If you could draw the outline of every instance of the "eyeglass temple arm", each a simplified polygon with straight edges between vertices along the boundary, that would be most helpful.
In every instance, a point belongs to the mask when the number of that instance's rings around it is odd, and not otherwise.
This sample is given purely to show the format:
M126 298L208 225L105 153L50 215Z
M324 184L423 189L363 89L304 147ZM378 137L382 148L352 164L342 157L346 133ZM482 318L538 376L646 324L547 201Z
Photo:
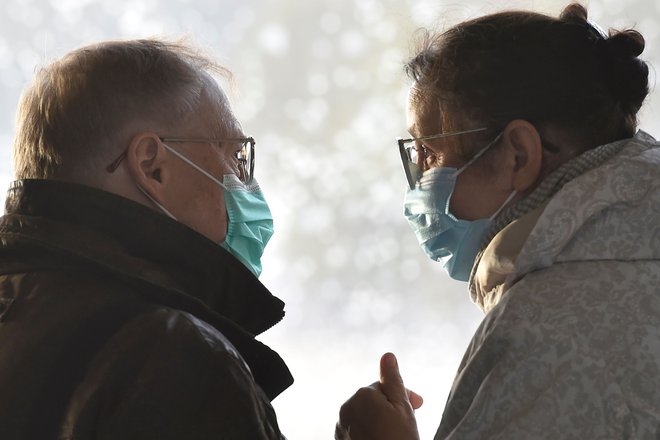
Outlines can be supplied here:
M398 142L406 143L419 140L424 140L435 139L454 136L458 135L484 131L488 129L487 127L482 127L482 128L466 130L462 131L445 133L415 138L402 139L400 138L397 139Z
M235 142L248 143L252 143L254 146L256 143L253 137L235 138L214 139L194 138L181 138L161 137L160 140L164 142L181 142L204 143L211 143L216 142L220 143L230 141Z

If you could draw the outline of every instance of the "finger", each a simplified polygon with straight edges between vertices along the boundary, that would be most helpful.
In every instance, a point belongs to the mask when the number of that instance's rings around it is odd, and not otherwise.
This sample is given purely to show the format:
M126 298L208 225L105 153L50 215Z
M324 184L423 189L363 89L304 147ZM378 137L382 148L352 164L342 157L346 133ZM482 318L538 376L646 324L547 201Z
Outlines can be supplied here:
M408 398L413 409L415 410L421 407L423 403L423 399L421 395L418 394L411 390L407 390L408 396Z
M404 384L402 379L399 372L397 360L394 354L390 353L386 353L381 357L380 366L380 382L384 384L385 383L398 384Z
M380 377L381 389L391 403L409 403L408 393L404 385L398 368L398 364L395 356L391 353L387 353L382 356L380 364Z

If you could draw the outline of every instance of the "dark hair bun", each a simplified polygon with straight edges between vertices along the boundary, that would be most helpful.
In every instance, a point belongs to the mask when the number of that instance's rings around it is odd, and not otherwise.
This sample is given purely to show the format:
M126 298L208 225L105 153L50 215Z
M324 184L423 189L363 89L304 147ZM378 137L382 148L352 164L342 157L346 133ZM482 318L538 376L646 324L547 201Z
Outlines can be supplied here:
M640 55L643 51L645 47L645 41L642 35L636 30L631 29L612 33L610 31L610 36L607 40L608 51L613 57L623 59L630 58L634 58Z
M637 58L643 51L645 47L645 41L643 37L638 31L630 29L621 31L610 30L609 35L604 35L602 30L588 21L588 14L586 8L577 3L572 3L563 10L560 16L560 20L577 25L587 31L586 37L590 41L595 42L595 49L607 81L608 87L613 96L626 111L636 113L639 109L648 93L648 67L645 62Z
M560 16L559 15L560 20L572 22L587 22L588 14L586 8L581 5L577 3L573 3L564 8Z
M603 66L607 74L612 92L618 99L620 103L627 111L636 112L640 109L642 104L648 93L648 76L649 72L648 65L637 57L644 51L645 41L642 35L634 30L625 30L620 32L610 33L610 37L604 41L604 53Z

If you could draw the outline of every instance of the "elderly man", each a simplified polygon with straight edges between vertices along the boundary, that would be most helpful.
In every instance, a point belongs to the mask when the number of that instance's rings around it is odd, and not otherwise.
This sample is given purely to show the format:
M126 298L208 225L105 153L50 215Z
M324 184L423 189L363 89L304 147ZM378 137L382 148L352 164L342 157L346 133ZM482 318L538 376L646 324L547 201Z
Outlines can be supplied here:
M255 140L245 136L224 95L211 75L230 73L185 45L149 40L106 42L76 50L40 70L21 98L14 149L16 180L10 187L0 231L0 439L208 439L282 439L270 401L293 382L288 368L277 354L253 338L283 319L283 304L258 281L261 254L273 231L271 214L253 176Z

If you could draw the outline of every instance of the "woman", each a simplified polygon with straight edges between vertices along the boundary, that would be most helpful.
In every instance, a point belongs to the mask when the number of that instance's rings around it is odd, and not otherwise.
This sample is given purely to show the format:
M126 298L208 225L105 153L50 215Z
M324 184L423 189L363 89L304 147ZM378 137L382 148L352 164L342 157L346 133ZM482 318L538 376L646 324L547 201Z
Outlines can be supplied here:
M465 22L437 36L427 36L418 54L405 67L413 82L409 97L410 139L398 141L410 187L405 199L405 214L426 254L440 262L452 278L468 281L471 298L487 314L466 352L453 386L435 439L553 439L658 438L660 431L660 144L637 128L637 113L648 92L648 65L638 58L644 47L644 38L634 30L602 32L588 21L585 8L573 3L557 18L529 12L504 12ZM393 355L387 353L381 361L381 381L358 391L341 409L336 438L369 439L418 439L413 412L422 400L404 389Z

